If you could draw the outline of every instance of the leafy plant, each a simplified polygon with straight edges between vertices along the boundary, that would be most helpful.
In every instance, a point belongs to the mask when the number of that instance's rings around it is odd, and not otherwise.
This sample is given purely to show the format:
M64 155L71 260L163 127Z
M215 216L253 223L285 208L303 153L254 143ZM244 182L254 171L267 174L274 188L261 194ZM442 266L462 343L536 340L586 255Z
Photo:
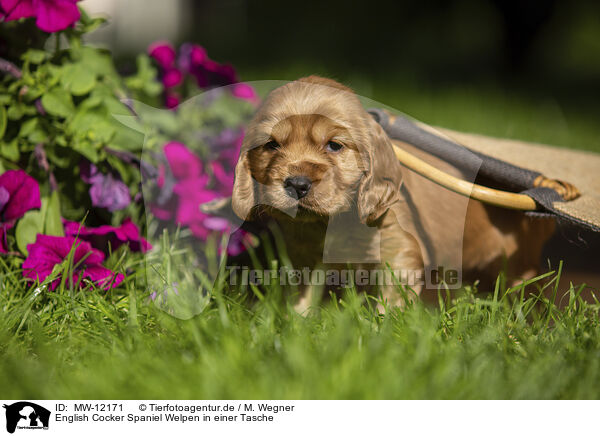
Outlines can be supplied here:
M120 74L109 51L85 44L82 37L103 24L104 18L90 18L74 1L72 8L57 8L51 15L26 3L14 10L11 2L0 0L0 14L4 19L0 33L9 43L0 52L0 171L21 170L38 181L40 204L2 224L2 251L14 257L17 265L29 254L28 245L36 243L37 235L84 238L112 232L135 247L147 247L138 229L145 219L142 184L151 184L157 189L145 189L149 202L154 205L153 193L174 187L157 186L157 177L171 177L173 170L162 149L170 143L177 142L190 151L194 158L213 162L198 165L202 173L184 181L195 184L192 190L205 193L204 197L194 197L168 192L160 195L176 203L185 201L195 212L192 220L182 220L178 215L170 218L174 225L190 227L194 236L204 241L211 232L226 228L203 228L204 217L198 209L202 201L229 194L236 151L242 132L239 122L250 114L257 97L251 88L239 83L234 68L210 60L202 47L189 44L182 46L179 54L167 43L156 43L149 48L149 54L138 54L136 72L125 77ZM213 87L222 85L234 85L231 91L217 92L207 104L178 104L182 101ZM65 232L67 223L84 221L89 228L68 226L74 233ZM110 247L96 246L109 254ZM237 98L238 103L248 100L246 104L231 104ZM123 231L135 228L125 237ZM213 146L220 141L220 150Z

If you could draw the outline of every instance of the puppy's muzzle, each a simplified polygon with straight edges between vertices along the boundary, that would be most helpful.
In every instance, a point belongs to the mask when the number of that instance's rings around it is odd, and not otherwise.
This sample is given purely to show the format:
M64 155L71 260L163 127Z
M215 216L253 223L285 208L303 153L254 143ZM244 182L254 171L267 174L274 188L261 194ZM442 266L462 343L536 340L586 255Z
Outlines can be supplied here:
M311 180L307 177L303 176L296 176L285 179L284 184L284 188L288 196L298 200L306 196L311 188L312 184Z

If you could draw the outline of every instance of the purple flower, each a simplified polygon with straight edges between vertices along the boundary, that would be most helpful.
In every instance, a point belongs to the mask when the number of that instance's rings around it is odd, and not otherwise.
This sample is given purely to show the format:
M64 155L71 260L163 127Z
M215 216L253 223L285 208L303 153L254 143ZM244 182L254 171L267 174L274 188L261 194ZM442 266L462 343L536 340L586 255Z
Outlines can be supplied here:
M75 246L72 264L74 269L69 278L69 283L73 285L83 278L87 278L98 286L104 289L117 286L125 279L121 273L117 274L101 265L105 255L100 251L92 248L89 243L69 236L51 236L38 234L35 243L27 245L27 249L29 254L23 264L23 276L32 280L42 281L52 273L54 267L62 263L68 256L73 246ZM54 291L62 279L59 277L51 282L50 288Z
M131 201L130 193L127 186L117 177L110 173L106 174L101 173L96 166L84 160L80 166L80 175L83 181L92 185L89 192L93 206L106 208L112 212L123 209L129 205Z
M119 227L115 227L107 225L103 225L95 228L82 226L80 223L62 219L66 236L79 237L79 239L89 242L95 248L99 249L107 254L109 246L114 250L126 243L133 252L146 252L153 247L147 240L140 236L139 228L132 222L130 218L126 218Z
M9 170L0 175L0 252L7 253L6 231L13 227L16 221L24 215L28 210L41 207L40 192L38 183L30 176L22 170Z
M148 52L150 56L156 60L159 65L163 68L168 68L173 66L175 61L176 54L175 50L171 44L165 41L157 41L149 46Z
M65 29L80 19L80 13L76 4L78 0L0 0L1 15L5 21L17 20L23 18L36 17L36 25L42 30L46 32L56 32Z

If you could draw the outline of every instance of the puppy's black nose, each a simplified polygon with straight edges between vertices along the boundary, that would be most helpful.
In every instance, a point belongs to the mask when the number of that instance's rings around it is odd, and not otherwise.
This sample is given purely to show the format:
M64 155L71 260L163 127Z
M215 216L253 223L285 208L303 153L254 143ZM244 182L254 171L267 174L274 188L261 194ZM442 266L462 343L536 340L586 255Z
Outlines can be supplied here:
M304 176L295 176L287 178L284 182L284 188L286 192L289 196L293 198L298 199L302 198L307 195L311 187L312 183L310 179Z

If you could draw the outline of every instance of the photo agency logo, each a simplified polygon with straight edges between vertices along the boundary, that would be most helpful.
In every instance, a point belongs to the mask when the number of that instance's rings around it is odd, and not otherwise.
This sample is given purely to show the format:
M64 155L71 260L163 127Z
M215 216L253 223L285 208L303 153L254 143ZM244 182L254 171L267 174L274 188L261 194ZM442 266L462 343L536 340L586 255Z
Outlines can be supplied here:
M45 408L32 402L21 401L8 405L4 405L6 417L6 429L8 433L14 433L16 429L33 430L41 429L46 430L49 428L49 423L51 412Z
M138 101L124 100L131 113L112 116L145 139L140 161L142 197L147 220L147 238L154 248L145 254L145 272L151 299L156 306L179 319L188 319L201 313L208 304L214 288L251 284L264 285L277 281L284 286L299 286L301 293L313 285L337 292L354 285L369 293L383 287L391 300L399 300L398 289L407 284L417 294L429 289L455 289L461 286L463 235L469 199L446 189L401 166L393 151L397 145L386 134L371 108L396 114L400 112L330 83L264 81L244 83L262 97L261 105L234 98L235 89L230 86L215 88L180 102L175 110L151 107ZM464 181L473 182L482 162L474 153L458 171ZM259 268L251 262L255 252L261 258Z

